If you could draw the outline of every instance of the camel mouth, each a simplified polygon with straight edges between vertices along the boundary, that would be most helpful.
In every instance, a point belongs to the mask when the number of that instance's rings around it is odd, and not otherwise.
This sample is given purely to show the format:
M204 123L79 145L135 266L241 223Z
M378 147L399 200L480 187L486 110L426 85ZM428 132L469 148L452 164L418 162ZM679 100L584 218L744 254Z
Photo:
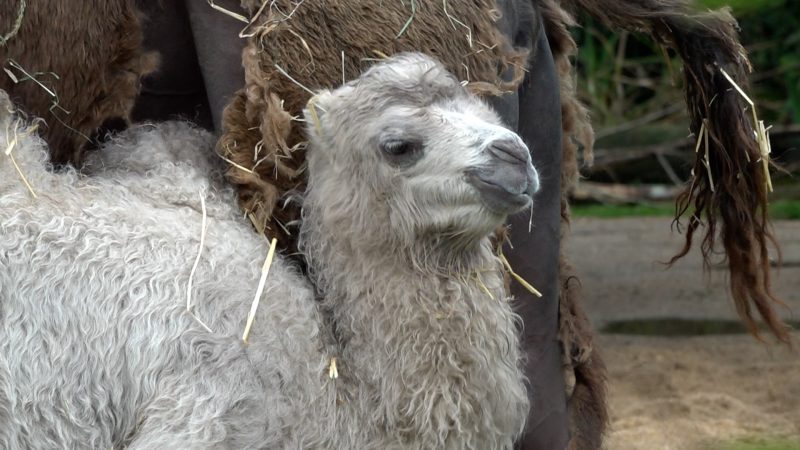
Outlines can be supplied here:
M502 215L510 215L521 211L532 205L533 195L538 189L538 179L532 166L528 165L530 170L525 170L524 177L503 177L504 170L499 175L497 171L473 170L467 172L467 181L478 193L482 203L491 212Z
M533 195L539 190L539 181L538 174L532 164L530 153L528 148L517 135L507 134L488 143L485 148L486 160L479 165L471 167L465 171L466 180L477 192L484 206L494 213L502 215L510 215L525 209L531 205Z
M494 213L510 215L529 207L532 202L532 197L539 188L539 181L538 174L532 164L528 148L518 139L501 139L492 142L487 146L486 153L489 157L487 161L465 171L466 181L476 190L485 206Z

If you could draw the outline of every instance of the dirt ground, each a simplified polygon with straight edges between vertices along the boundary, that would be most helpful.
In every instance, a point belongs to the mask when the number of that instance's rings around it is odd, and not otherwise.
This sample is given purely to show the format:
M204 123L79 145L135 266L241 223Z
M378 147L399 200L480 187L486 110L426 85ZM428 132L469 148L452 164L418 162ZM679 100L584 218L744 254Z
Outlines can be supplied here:
M601 334L599 344L609 368L612 428L607 440L607 449L716 449L720 444L750 437L797 439L800 449L800 354L777 346L762 344L745 335L682 337L655 337ZM630 219L575 219L571 237L566 243L570 256L581 274L587 310L598 330L611 321L661 318L732 319L736 317L727 289L724 269L713 268L710 274L703 274L699 256L694 252L668 271L660 264L681 246L681 236L670 232L670 220L662 218L634 218ZM800 320L800 222L778 222L775 229L782 245L784 265L773 285L790 307L783 314L787 320ZM795 340L800 343L800 333L794 332Z

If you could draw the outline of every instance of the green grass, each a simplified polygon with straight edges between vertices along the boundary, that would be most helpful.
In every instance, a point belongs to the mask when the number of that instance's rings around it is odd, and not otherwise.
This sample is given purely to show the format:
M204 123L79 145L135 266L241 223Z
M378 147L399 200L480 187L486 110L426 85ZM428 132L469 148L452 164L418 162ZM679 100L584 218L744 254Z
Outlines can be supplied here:
M711 447L707 450L800 450L800 440L786 440L764 439L747 439L717 446Z
M673 217L675 209L673 203L647 203L645 204L619 205L591 204L583 204L573 205L572 210L574 217L606 218L641 217ZM770 203L770 214L773 219L778 220L800 220L800 200L777 200Z
M773 219L777 219L796 220L800 220L800 200L777 200L779 201L772 202L770 206L770 213Z

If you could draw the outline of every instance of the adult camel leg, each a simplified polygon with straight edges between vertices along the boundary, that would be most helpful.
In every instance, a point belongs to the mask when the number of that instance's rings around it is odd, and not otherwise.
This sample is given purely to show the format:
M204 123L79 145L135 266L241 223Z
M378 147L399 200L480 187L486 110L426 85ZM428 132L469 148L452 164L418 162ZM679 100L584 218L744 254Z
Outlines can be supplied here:
M210 128L212 124L204 82L195 49L193 36L184 2L176 1L165 2L146 0L137 0L137 7L145 17L142 22L145 50L159 52L161 61L158 70L143 79L141 90L131 117L136 122L148 120L153 121L161 121L179 118L187 119L205 128Z
M243 87L245 83L244 70L242 66L242 52L246 41L237 36L245 24L210 8L206 1L188 0L185 3L188 11L200 67L202 71L214 126L217 133L221 132L222 113L236 91ZM222 0L215 3L232 11L241 13L238 0Z
M537 42L537 52L528 75L520 89L520 119L518 131L532 150L533 163L539 170L542 189L535 198L532 224L528 214L520 214L510 218L512 249L507 249L509 262L522 277L528 280L542 292L543 297L539 300L517 283L512 284L512 292L517 299L515 307L523 319L522 344L526 357L525 370L530 382L532 404L522 448L530 449L565 449L568 438L568 418L562 366L562 351L558 340L560 227L561 169L561 118L558 80L546 37L542 31Z
M524 212L509 219L512 247L507 245L504 251L514 270L544 294L540 300L513 280L511 286L512 293L516 299L514 307L523 320L521 340L525 357L525 372L529 380L529 395L531 406L525 433L516 446L521 449L553 450L566 448L569 438L569 422L562 365L562 351L558 340L559 310L559 279L561 171L561 152L562 132L559 82L547 39L541 26L536 26L539 17L525 10L531 6L518 0L500 2L506 17L501 25L517 45L533 46L528 72L516 95L501 99L495 106L509 125L513 125L531 150L534 165L540 173L541 189L534 198L533 213Z

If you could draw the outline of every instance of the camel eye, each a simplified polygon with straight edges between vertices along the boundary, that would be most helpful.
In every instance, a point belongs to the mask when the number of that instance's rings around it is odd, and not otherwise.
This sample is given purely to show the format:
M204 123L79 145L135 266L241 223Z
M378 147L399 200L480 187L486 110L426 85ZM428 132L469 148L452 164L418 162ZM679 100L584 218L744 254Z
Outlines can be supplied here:
M404 159L416 156L421 153L422 147L421 142L410 140L387 140L380 145L380 148L383 153L392 159Z

